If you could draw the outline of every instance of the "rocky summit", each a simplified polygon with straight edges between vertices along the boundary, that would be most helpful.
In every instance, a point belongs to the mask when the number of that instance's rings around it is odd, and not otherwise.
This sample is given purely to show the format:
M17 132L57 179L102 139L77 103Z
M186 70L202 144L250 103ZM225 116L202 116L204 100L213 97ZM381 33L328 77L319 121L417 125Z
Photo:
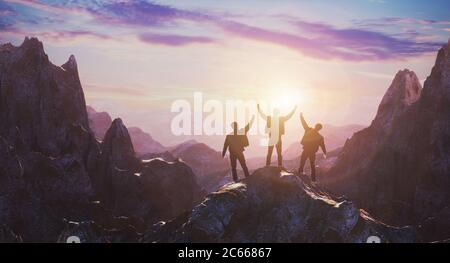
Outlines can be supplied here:
M415 231L409 227L397 228L389 226L373 218L364 211L357 208L354 203L348 200L338 199L329 195L318 187L311 185L308 180L274 167L266 167L257 170L249 177L237 183L231 183L208 195L205 200L190 212L182 215L167 223L163 222L154 225L143 237L141 241L146 242L366 242L369 236L379 236L383 242L411 242L416 241Z

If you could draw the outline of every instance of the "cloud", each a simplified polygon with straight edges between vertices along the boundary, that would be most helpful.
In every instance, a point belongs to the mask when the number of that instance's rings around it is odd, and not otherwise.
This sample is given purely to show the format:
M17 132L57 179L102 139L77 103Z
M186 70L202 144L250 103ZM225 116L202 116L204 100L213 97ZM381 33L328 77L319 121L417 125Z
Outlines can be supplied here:
M140 40L146 43L158 44L170 46L180 46L197 43L198 44L213 43L217 42L213 39L208 37L194 36L187 36L171 34L162 34L150 33L140 34L139 37Z
M216 43L216 35L225 33L227 35L276 45L294 50L306 56L321 59L337 59L351 61L368 61L409 58L436 51L443 43L431 41L419 41L425 39L422 34L411 30L407 32L387 33L368 27L368 23L382 25L396 23L413 23L423 25L435 24L442 25L447 25L448 21L423 20L399 18L390 18L355 21L357 28L337 28L333 26L321 23L313 23L296 18L280 17L291 26L294 25L297 30L293 32L274 30L235 21L232 16L219 16L215 13L206 11L193 11L145 1L83 2L71 1L64 4L47 4L33 1L13 0L7 0L46 12L69 14L83 14L89 16L91 23L87 25L80 25L80 29L68 31L64 23L55 26L55 35L59 34L61 38L79 37L91 35L105 39L116 30L108 30L103 31L98 28L115 28L119 27L133 35L144 43L165 45L175 47L196 43L207 44ZM148 32L153 29L189 29L189 27L205 29L216 29L213 36L193 36L168 33L162 34Z
M144 1L130 1L126 2L113 2L102 5L95 9L89 9L100 21L117 24L136 26L158 26L167 25L179 20L198 21L204 21L210 19L207 15L201 13L185 10L178 9L167 5L162 5Z
M107 35L84 30L66 30L64 31L47 32L43 32L37 33L40 35L47 38L53 39L57 41L69 41L75 39L81 38L92 37L102 40L113 39L113 38Z
M406 17L382 17L384 18L370 19L354 20L352 21L355 25L363 27L385 27L399 25L433 25L435 26L450 25L450 20L441 20L421 19Z
M353 61L360 61L381 60L410 57L419 55L437 50L442 44L440 43L418 43L411 40L406 40L393 37L382 33L358 29L337 29L326 24L305 22L297 19L294 24L303 31L295 34L269 30L234 22L224 22L218 23L222 29L228 32L242 37L274 44L282 46L298 51L307 56L323 59L339 59ZM307 38L302 35L311 36Z

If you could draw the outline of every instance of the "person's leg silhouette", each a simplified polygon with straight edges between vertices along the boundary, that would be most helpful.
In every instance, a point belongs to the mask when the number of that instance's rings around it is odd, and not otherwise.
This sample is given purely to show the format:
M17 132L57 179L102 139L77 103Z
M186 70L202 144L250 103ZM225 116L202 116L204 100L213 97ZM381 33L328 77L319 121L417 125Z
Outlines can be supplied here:
M281 138L276 145L277 154L278 162L278 167L282 167L282 143Z
M268 147L268 151L266 161L266 166L270 166L271 162L271 158L274 146L273 145L269 145Z
M237 162L237 158L235 154L230 153L230 160L233 180L236 182L238 181L237 171L236 168Z
M311 170L311 178L314 183L316 181L316 177L315 162L315 153L311 152L313 153L310 153L309 157Z
M300 164L298 172L299 175L303 173L305 164L308 157L306 152L304 149L303 151L300 158Z
M249 176L249 172L247 167L245 157L243 153L241 153L240 155L239 153L238 159L242 168L244 172L245 177L248 177Z

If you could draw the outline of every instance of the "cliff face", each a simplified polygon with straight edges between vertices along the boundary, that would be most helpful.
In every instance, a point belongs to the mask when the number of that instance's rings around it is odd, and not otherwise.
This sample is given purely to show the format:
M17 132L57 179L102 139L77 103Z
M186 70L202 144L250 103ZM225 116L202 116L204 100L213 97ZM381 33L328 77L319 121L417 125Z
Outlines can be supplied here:
M409 71L399 72L383 99L376 116L370 127L355 134L346 144L334 167L324 176L325 184L334 191L346 195L355 200L363 207L382 219L395 224L412 224L421 222L429 217L433 217L450 204L450 54L450 44L443 47L439 52L430 76L426 80L422 92L414 74Z
M0 94L0 117L2 121L0 133L4 138L10 141L15 141L18 135L16 131L20 130L20 139L33 150L41 152L47 155L56 156L63 154L86 151L88 142L78 141L90 136L84 134L89 129L85 101L78 74L75 58L71 56L67 62L60 67L52 64L44 52L43 45L35 38L26 38L21 46L3 45L0 49L0 75L1 79Z

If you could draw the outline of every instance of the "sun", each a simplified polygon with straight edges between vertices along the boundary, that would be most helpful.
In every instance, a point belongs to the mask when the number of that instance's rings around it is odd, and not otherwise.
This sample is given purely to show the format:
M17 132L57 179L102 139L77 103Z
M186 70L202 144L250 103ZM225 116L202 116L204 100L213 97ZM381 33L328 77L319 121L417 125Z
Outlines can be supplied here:
M278 108L283 112L292 110L296 106L300 105L307 100L306 97L306 91L299 86L289 85L281 86L275 88L270 92L270 96L268 101L273 108Z

